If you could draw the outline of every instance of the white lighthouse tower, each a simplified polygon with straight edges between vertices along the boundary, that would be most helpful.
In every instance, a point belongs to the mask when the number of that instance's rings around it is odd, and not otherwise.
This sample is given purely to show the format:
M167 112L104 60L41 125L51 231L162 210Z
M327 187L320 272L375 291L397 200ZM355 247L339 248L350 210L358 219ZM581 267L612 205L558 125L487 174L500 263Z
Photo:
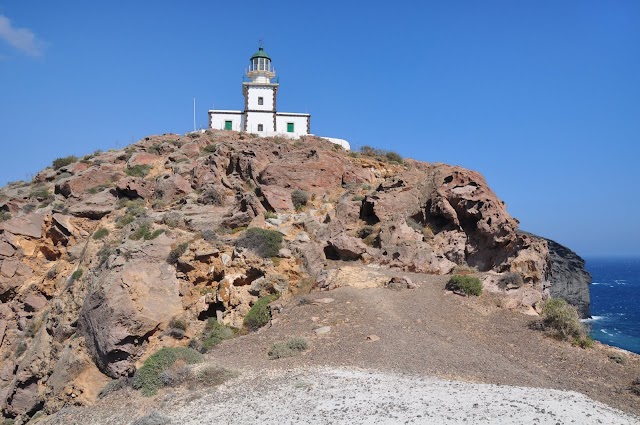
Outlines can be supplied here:
M310 114L277 112L277 93L279 86L278 82L271 82L275 77L275 70L272 65L270 56L260 46L258 50L250 59L250 64L246 72L247 81L243 82L244 111L234 110L209 110L209 117L210 128L216 129L233 130L254 133L264 137L269 136L280 135L295 138L305 135L310 134Z

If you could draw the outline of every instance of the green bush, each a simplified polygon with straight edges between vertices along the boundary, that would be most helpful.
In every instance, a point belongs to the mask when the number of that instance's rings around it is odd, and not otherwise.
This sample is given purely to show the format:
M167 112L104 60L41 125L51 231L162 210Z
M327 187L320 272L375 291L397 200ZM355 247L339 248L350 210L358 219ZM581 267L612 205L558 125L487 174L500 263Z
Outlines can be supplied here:
M235 337L238 332L234 329L219 322L214 318L209 318L202 334L202 342L200 351L204 353L224 341Z
M247 248L253 251L257 254L265 258L278 256L277 255L282 246L282 236L279 232L275 231L258 228L249 228L242 236L237 239L235 245L241 247Z
M103 227L101 227L93 234L93 238L94 240L98 240L103 238L107 236L109 234L109 230Z
M295 337L290 339L285 343L274 343L267 352L269 359L276 359L294 356L308 349L309 345L308 341L302 337Z
M385 156L388 161L400 164L404 163L403 162L403 160L402 156L395 152L391 151L385 153Z
M211 154L216 152L218 148L219 147L215 144L210 144L212 145L207 145L201 148L201 152L205 154Z
M6 221L12 218L10 212L2 210L0 210L0 222Z
M37 187L32 189L29 195L30 198L34 198L41 201L49 197L50 195L49 189L45 187Z
M271 315L268 304L277 299L279 295L269 295L258 299L251 308L245 317L243 322L244 326L251 330L256 330L267 324L271 320Z
M136 165L134 166L128 167L125 171L128 176L136 177L140 177L144 178L145 177L149 174L151 167L148 165Z
M395 152L382 149L373 148L373 147L365 145L360 148L360 153L365 156L374 157L381 161L391 162L399 164L403 164L403 160L402 156Z
M447 289L458 292L460 292L468 296L471 295L475 296L479 296L482 292L483 287L481 282L479 278L473 276L463 275L453 275L447 284Z
M58 158L53 161L52 165L55 171L61 168L76 162L78 161L78 157L72 155L62 158Z
M309 200L309 196L305 191L299 190L295 189L297 190L292 191L291 196L292 203L296 210L299 210L303 208L307 204Z
M558 298L550 298L543 305L541 316L545 329L554 333L560 338L566 340L571 340L581 346L588 345L588 341L582 342L588 336L584 325L580 322L580 318L576 308L568 304L565 300Z
M170 252L167 258L167 263L172 264L173 264L177 263L178 259L185 253L189 245L187 242L185 242L178 245L170 251Z
M139 225L139 227L128 237L132 240L138 240L142 239L146 240L150 240L154 239L165 231L162 229L157 229L152 232L151 229L151 223L145 222Z
M202 355L198 352L190 348L184 347L165 347L153 354L146 360L141 368L136 371L133 378L132 385L135 389L141 390L142 394L146 396L154 395L163 385L160 375L165 371L171 368L174 363L179 360L189 364L194 364L202 361Z
M71 279L74 281L77 280L81 278L83 274L83 270L80 268L73 272L73 274L71 275Z
M265 211L263 214L265 219L270 219L268 218L277 219L278 217L277 213L269 211Z

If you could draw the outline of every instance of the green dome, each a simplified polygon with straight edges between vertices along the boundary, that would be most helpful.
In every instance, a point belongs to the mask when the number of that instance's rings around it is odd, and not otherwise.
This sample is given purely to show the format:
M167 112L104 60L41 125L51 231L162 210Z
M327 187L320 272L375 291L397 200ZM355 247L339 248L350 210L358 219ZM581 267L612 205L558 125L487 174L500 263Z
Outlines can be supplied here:
M263 47L259 47L259 49L251 58L251 60L255 58L265 58L271 60L269 56L264 52Z

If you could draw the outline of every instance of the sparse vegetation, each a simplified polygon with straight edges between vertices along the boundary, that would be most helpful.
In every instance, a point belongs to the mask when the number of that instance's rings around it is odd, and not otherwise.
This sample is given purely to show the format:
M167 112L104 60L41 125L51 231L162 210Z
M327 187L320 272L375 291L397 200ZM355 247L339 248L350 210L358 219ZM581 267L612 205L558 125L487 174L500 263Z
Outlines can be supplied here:
M274 301L278 298L278 295L269 295L258 299L251 308L245 317L243 322L245 327L251 330L256 330L265 325L271 320L271 313L268 304Z
M568 340L577 345L583 348L588 348L594 345L592 338L588 334L586 327L581 323L579 315L575 307L568 304L565 300L558 298L550 298L544 304L541 315L543 328L561 340Z
M149 165L136 165L134 166L128 167L125 172L128 176L145 178L149 173L151 168Z
M184 347L165 347L153 354L146 360L141 368L137 370L133 378L132 385L135 389L141 390L142 394L146 396L154 395L164 385L160 377L161 373L171 368L177 361L181 361L187 364L194 364L202 361L202 355L198 352L190 348Z
M131 425L169 425L172 423L170 418L163 415L155 411L153 411L148 414L137 419Z
M450 278L447 284L447 289L454 291L459 292L467 296L477 296L481 295L483 287L481 282L479 278L473 276L463 275L455 275Z
M278 216L277 215L275 212L267 211L265 211L264 214L264 218L267 219L277 219Z
M624 355L620 353L613 353L615 354L611 354L608 356L611 361L618 364L626 364L627 361L627 357Z
M282 246L282 236L279 232L275 231L258 228L249 228L241 237L236 240L236 246L247 248L253 251L257 254L265 258L278 256L277 255Z
M167 258L167 263L172 264L173 264L177 263L178 259L185 253L189 245L187 242L186 242L178 244L175 248L171 250Z
M98 394L99 399L103 398L112 393L120 390L125 388L129 386L129 379L126 377L120 377L122 378L115 379L109 382L102 388Z
M208 387L221 385L228 380L237 377L238 373L234 371L221 367L215 366L205 366L198 370L195 375L196 382L204 386L208 386Z
M373 147L365 145L360 148L360 153L365 156L373 157L380 161L390 162L392 163L403 164L403 160L402 156L395 152L382 149L373 148Z
M477 268L464 264L460 264L462 265L457 265L453 270L453 274L466 275L474 274L478 272Z
M199 347L200 352L205 353L215 346L219 344L223 341L235 337L237 334L237 330L231 327L225 325L219 322L214 318L209 318L201 336L201 344Z
M509 272L500 277L499 286L503 288L518 288L525 284L521 275L517 273Z
M269 359L276 359L294 356L308 349L309 345L308 341L302 337L294 337L283 343L274 343L267 352Z
M640 396L640 377L636 377L629 388L632 393L638 396Z
M50 195L49 189L46 187L41 187L34 187L31 191L29 195L30 198L34 198L40 201L47 199Z
M162 220L164 224L171 228L174 228L179 226L183 223L184 219L180 213L173 211L167 213L163 216Z
M184 338L187 328L187 324L183 319L173 318L169 323L168 334L172 337L176 339L180 339Z
M59 158L55 159L52 164L54 170L57 170L78 161L78 157L72 155L67 157Z
M17 344L15 352L15 357L18 358L26 351L28 346L27 345L26 341L21 341Z
M218 150L218 146L215 144L209 144L211 145L207 145L201 148L201 152L204 154L210 154L214 153Z
M93 235L93 239L96 240L97 240L101 239L105 237L109 234L109 230L103 227L98 228L96 231Z
M365 198L365 196L363 195L356 195L352 197L352 201L360 202L364 200Z
M0 222L3 222L8 220L11 219L11 215L10 212L2 210L0 210Z
M217 233L212 229L206 229L201 232L201 235L204 240L208 242L213 242L217 240L218 238Z
M83 274L83 270L80 268L76 269L71 276L71 280L74 281L75 281L81 278Z
M434 238L434 234L430 227L426 225L421 224L411 217L408 217L406 220L407 225L423 234L423 237L427 240Z
M151 232L151 223L147 222L142 222L138 227L129 237L132 240L138 240L142 239L146 240L150 240L154 239L165 231L162 229L157 229Z
M296 210L300 210L306 206L309 200L309 196L307 192L300 190L297 189L292 191L291 196L292 203Z

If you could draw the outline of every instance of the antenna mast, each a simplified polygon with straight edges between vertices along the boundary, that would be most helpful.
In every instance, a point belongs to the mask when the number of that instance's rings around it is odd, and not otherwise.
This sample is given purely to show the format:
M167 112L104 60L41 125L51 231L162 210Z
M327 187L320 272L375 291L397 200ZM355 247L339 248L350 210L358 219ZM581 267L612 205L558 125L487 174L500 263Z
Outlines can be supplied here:
M196 99L194 96L193 101L193 119L194 133L196 130Z

